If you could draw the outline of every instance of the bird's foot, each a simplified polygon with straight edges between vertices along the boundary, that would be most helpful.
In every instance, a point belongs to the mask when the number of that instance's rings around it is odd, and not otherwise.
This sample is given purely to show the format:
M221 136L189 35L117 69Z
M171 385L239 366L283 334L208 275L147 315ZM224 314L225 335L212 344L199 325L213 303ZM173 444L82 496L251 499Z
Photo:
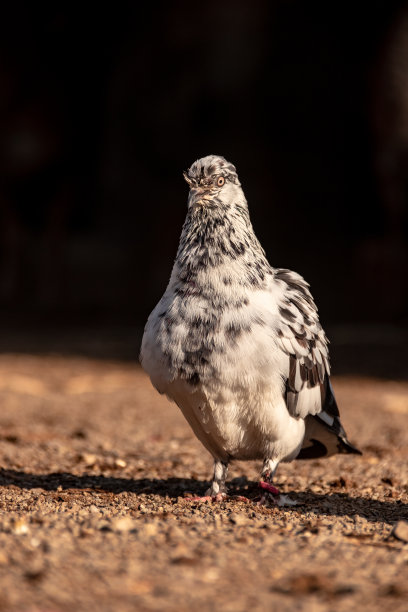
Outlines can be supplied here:
M258 486L262 489L262 493L260 497L257 501L257 505L262 505L267 507L276 506L280 507L298 505L298 502L291 499L286 495L282 495L277 488L273 485L269 483L264 481L260 481Z
M224 492L213 495L209 495L188 497L184 498L186 501L195 502L218 502L227 500L242 501L247 503L251 500L243 496L239 495L230 495Z
M280 494L278 489L273 485L268 482L262 481L262 479L259 483L259 487L275 496L277 496Z
M197 496L183 498L187 501L198 502L196 501L205 502L218 502L223 500L227 497L227 493L219 493L215 495L211 495Z

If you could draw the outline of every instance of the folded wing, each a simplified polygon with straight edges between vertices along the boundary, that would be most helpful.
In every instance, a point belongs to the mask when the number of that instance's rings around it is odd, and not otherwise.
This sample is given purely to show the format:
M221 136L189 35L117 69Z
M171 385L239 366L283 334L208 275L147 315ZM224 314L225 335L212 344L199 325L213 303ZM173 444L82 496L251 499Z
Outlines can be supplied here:
M287 357L287 370L285 398L288 410L292 415L305 419L306 429L304 444L297 458L314 458L339 453L362 453L350 444L340 421L339 412L330 381L330 368L328 350L328 341L318 319L317 309L309 290L309 286L300 275L286 269L276 269L275 274L275 282L280 283L283 290L279 308L278 345Z

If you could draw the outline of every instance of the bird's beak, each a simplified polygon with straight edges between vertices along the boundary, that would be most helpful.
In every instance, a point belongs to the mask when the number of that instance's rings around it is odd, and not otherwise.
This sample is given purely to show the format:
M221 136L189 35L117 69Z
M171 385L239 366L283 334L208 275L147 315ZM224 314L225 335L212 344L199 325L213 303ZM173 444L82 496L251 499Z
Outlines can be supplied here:
M202 186L197 186L188 176L187 172L183 172L183 176L186 181L190 186L190 190L188 200L188 206L202 205L205 203L206 197L209 191L208 187Z
M200 203L203 193L202 189L201 189L193 187L190 190L188 200L188 205L189 207Z

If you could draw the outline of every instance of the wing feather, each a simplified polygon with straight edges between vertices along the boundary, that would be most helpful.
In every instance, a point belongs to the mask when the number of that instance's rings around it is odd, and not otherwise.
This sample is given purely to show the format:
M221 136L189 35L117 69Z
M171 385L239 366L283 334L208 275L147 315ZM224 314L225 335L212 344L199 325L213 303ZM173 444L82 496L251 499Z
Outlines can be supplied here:
M291 415L306 419L306 430L304 446L299 457L309 458L327 455L337 452L359 453L359 451L349 443L339 418L339 413L330 381L330 370L327 337L319 322L317 310L307 284L298 274L284 269L277 269L275 273L275 281L282 284L283 292L279 305L278 345L287 356L286 404Z
M309 414L316 414L322 410L322 401L320 387L329 373L328 364L328 341L319 323L317 310L307 284L300 276L293 272L279 269L275 271L275 280L283 284L282 298L279 307L280 316L278 334L278 342L281 349L287 356L289 362L287 387L289 392L286 397L288 409L293 415L304 418Z

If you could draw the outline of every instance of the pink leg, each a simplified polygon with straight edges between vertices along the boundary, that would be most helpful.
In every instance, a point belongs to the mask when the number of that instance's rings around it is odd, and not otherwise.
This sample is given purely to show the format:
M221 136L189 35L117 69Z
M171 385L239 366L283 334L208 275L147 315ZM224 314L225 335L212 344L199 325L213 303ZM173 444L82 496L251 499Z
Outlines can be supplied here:
M262 491L261 495L257 502L257 505L272 506L287 506L296 505L297 503L285 495L280 494L279 490L272 484L274 474L279 463L266 459L263 464L262 475L263 479L260 480L259 485Z
M264 480L260 479L259 486L261 490L261 495L257 502L257 505L265 505L263 506L277 505L280 496L279 491L272 483L273 474L269 471L263 471L262 475Z
M259 483L259 487L265 490L274 495L279 495L279 490L273 485L267 482L261 480Z

